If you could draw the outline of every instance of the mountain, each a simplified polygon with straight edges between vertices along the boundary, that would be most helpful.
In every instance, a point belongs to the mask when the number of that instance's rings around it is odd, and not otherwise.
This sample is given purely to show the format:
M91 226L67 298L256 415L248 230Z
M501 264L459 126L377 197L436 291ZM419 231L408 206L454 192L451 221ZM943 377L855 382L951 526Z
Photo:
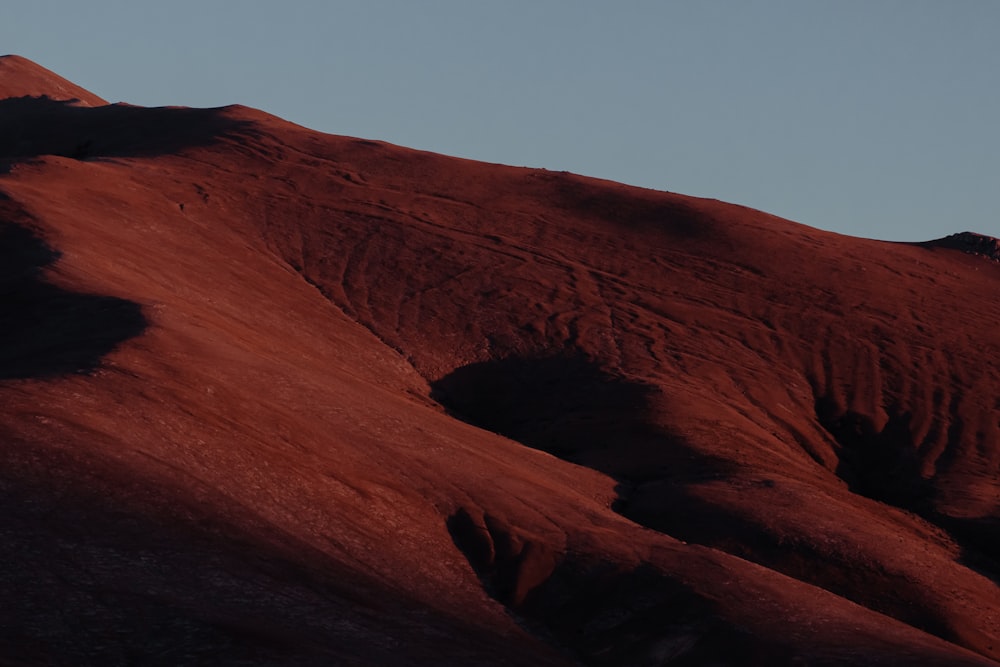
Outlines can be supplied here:
M885 243L824 232L743 207L556 172L472 162L361 139L320 134L249 108L189 109L110 105L22 58L0 59L0 249L0 406L1 664L284 665L1000 665L1000 372L1000 270L991 239L968 233L925 244Z
M53 72L25 58L15 55L0 56L0 99L29 96L39 97L44 96L54 100L71 101L86 107L94 107L108 105L107 101L61 77Z

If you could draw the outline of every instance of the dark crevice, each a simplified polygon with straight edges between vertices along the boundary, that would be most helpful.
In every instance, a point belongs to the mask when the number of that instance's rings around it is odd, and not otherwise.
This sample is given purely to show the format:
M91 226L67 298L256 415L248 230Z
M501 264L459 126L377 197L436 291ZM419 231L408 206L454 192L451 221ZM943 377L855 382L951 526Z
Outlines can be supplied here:
M919 455L913 443L911 424L912 416L895 408L889 409L889 420L879 429L872 417L839 407L833 400L822 397L816 401L816 415L819 422L840 445L837 475L847 483L850 490L854 493L916 513L926 513L930 505L932 490L930 482L922 477Z
M872 417L844 409L828 398L822 397L816 401L816 418L839 445L839 463L835 473L847 483L852 492L915 514L944 530L962 549L961 563L1000 584L1000 522L995 517L959 518L948 516L937 509L933 479L924 477L918 447L911 428L912 415L894 406L887 410L890 418L880 429ZM959 451L964 427L963 421L957 413L957 397L949 407L946 453Z
M489 515L478 515L462 508L448 520L448 528L456 545L461 549L493 598L506 605L520 625L585 664L625 666L654 665L761 664L766 655L767 664L785 664L790 657L723 619L714 604L683 583L648 565L625 566L590 557L556 552L541 539Z

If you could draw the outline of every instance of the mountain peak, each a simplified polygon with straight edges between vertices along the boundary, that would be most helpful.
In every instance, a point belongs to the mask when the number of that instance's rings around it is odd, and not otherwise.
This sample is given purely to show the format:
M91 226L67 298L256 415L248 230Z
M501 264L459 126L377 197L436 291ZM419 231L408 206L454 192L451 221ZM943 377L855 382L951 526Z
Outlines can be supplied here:
M37 97L44 96L57 100L75 100L83 106L102 106L108 104L107 101L26 58L16 55L0 56L0 99L27 96Z

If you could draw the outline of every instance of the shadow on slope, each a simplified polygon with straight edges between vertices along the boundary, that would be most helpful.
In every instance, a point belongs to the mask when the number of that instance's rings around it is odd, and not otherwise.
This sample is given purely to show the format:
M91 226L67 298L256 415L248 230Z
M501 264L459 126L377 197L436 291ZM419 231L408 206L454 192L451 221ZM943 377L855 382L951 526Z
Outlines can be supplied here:
M464 553L491 596L515 611L528 627L559 646L567 647L588 665L620 665L785 664L790 657L787 651L723 619L716 604L681 581L674 580L650 565L627 566L582 555L556 553L541 539L490 514L479 515L462 508L448 519L448 528L456 545Z
M941 637L955 638L947 620L925 604L923 591L912 582L886 576L877 565L857 563L820 550L807 540L792 539L750 517L713 504L693 490L699 483L728 477L733 484L774 487L775 479L744 480L732 462L707 456L658 425L664 421L653 414L656 388L613 375L581 354L565 354L554 357L489 361L462 367L432 384L433 397L455 417L567 460L604 472L618 481L614 510L636 523L679 539L720 549L819 587ZM523 617L557 635L594 664L602 664L597 653L591 653L585 631L578 636L549 616L552 601L544 599L563 587L548 580L578 566L539 557L539 547L526 548L533 541L491 526L488 515L481 520L459 513L448 523L455 543L464 552L492 595ZM853 448L857 470L871 469L880 479L858 478L855 492L873 492L873 485L896 474L886 442L867 450L864 442ZM606 599L594 605L583 591L605 585L578 573L576 604L596 615ZM617 611L630 619L635 614L634 601L623 600ZM619 572L622 587L644 577L631 572ZM678 617L677 636L685 635L688 621ZM693 646L716 633L688 637ZM897 491L903 495L915 492L902 481ZM613 629L603 642L614 644ZM701 628L711 615L703 615L697 625Z
M498 640L487 630L432 610L362 572L351 569L280 526L264 520L246 505L183 474L178 486L123 464L87 455L87 442L75 442L58 452L45 443L20 439L0 429L0 559L6 566L0 570L0 664L125 666L234 665L325 665L366 666L465 665L553 664L515 642Z
M817 398L815 409L817 420L841 446L836 474L847 483L850 490L854 493L925 516L930 508L933 490L929 481L920 474L921 465L911 433L912 416L891 408L887 422L879 429L872 417L844 408L828 397Z
M944 530L964 551L961 563L1000 584L1000 520L994 516L963 518L949 516L935 509L936 490L932 479L921 473L922 464L913 432L913 416L890 405L887 422L879 429L872 417L847 409L825 396L816 401L817 420L840 445L837 475L846 482L852 492L915 514ZM947 431L947 451L955 451L961 447L962 417L952 413Z
M609 373L592 360L579 353L538 358L510 358L473 364L459 368L432 384L432 396L456 418L575 463L599 470L623 482L622 491L630 484L650 478L691 479L724 475L729 469L729 463L699 454L678 437L651 423L651 399L656 388Z
M1000 519L996 515L973 518L939 517L938 522L963 548L961 562L968 567L1000 584Z
M0 158L21 159L47 155L56 155L79 160L102 157L130 157L169 154L185 148L207 145L221 137L248 127L250 123L228 117L223 109L199 109L175 107L144 108L121 104L98 107L84 107L46 97L21 97L0 100L0 120L5 130L0 136Z
M689 588L648 567L631 568L553 552L544 541L489 514L477 516L464 509L449 517L448 528L456 545L464 553L491 596L507 606L536 631L569 648L588 664L703 664L714 661L735 664L761 650L773 661L780 650L746 636L722 620L711 603ZM666 434L649 423L651 387L608 373L580 353L540 358L511 358L463 366L432 384L433 397L455 417L572 462L603 471L619 481L615 510L629 517L628 497L637 484L654 479L669 480L682 498L686 481L727 474L727 463L695 453L681 438ZM685 524L701 524L697 504L677 506Z
M104 356L125 340L140 335L147 326L139 304L121 298L72 292L44 282L40 269L58 259L58 254L25 228L12 223L0 221L0 363L0 379L40 378L93 370ZM0 206L4 203L0 194Z

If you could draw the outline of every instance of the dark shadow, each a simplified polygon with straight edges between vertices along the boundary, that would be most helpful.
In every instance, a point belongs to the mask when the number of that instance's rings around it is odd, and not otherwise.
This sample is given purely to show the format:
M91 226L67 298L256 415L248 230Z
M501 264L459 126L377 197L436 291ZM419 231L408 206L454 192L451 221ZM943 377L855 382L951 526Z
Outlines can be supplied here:
M646 410L648 388L612 376L581 355L564 355L544 358L512 358L463 366L432 384L432 397L459 419L561 457L573 460L596 448L613 446L622 428L634 427Z
M959 562L991 580L1000 587L1000 517L990 516L971 518L959 518L937 515L931 521L944 529L962 546L962 553Z
M877 564L863 565L843 554L820 552L814 544L787 537L728 508L716 506L691 491L692 485L712 479L739 478L740 483L774 487L775 481L742 479L734 463L702 454L680 437L668 432L653 412L658 389L610 373L583 355L570 353L552 357L503 359L464 366L432 384L433 397L457 418L568 460L604 472L617 480L618 497L611 508L632 521L686 542L711 546L827 590L936 635L950 639L955 635L914 583L887 575ZM450 535L482 579L487 590L537 630L554 631L545 596L560 586L544 584L561 568L540 544L529 550L530 536L518 536L489 515L480 520L460 512L449 520ZM895 439L908 430L906 417L895 418L879 433L857 415L834 412L832 406L816 406L826 427L838 437L843 449L842 475L858 493L888 496L915 508L927 492L912 461L900 453ZM585 632L571 642L569 626L560 626L557 636L587 657ZM590 584L578 580L577 604L587 607ZM623 582L631 581L632 574L619 572ZM591 655L590 664L603 664Z
M219 490L200 484L182 473L170 481L113 460L88 455L88 443L60 443L59 448L11 436L0 423L0 591L0 664L9 665L149 666L212 665L268 666L489 665L532 664L533 647L517 645L466 619L451 618L362 571L355 570Z
M602 471L619 481L614 510L641 523L669 515L670 534L683 539L700 531L706 517L685 500L687 484L730 474L730 464L699 453L654 422L652 405L657 389L614 374L580 353L567 353L543 358L512 358L467 365L432 383L432 396L456 418L581 465ZM591 563L553 551L544 543L489 515L478 517L461 510L448 519L448 532L480 577L488 593L506 606L527 628L574 653L587 664L643 664L658 653L673 664L707 664L713 660L730 661L752 649L747 638L718 619L711 604L680 583L649 568L626 569L607 563ZM633 504L633 496L651 482L671 489L678 502L653 517L643 514L649 507ZM712 530L724 532L727 521L724 517Z
M603 471L622 482L622 489L649 479L669 479L679 483L727 474L729 463L699 454L677 436L669 433L651 419L651 402L657 389L610 373L582 354L569 352L555 356L536 358L511 358L467 365L432 383L432 396L456 418L575 463Z
M0 159L13 160L46 155L55 155L80 160L108 157L133 157L169 154L185 148L207 145L249 127L250 123L228 117L224 109L200 109L167 107L147 108L120 104L97 107L77 106L68 101L56 101L44 96L0 99L0 121L4 129L0 136Z
M863 606L938 636L954 640L955 633L927 597L921 586L901 576L888 574L880 564L861 561L835 551L823 551L813 542L781 534L763 523L718 507L671 484L652 482L639 486L632 495L628 517L641 525L695 544L704 544L837 594Z
M669 193L622 185L565 173L538 172L535 177L552 182L556 197L555 206L583 220L594 220L615 225L623 228L663 234L674 240L696 240L727 244L728 240L724 228L716 224L711 216L693 207L688 198Z
M115 297L71 292L45 282L40 271L58 258L58 254L24 227L0 220L0 379L44 378L69 373L88 372L97 367L103 357L124 341L141 334L147 325L139 304ZM0 196L0 211L6 202Z
M854 493L919 514L925 514L930 509L933 491L930 481L922 478L920 461L913 440L911 425L912 416L890 408L888 422L879 429L871 417L841 407L828 398L822 397L816 400L815 408L818 421L840 445L837 475L847 483L850 490Z
M589 665L632 665L783 664L788 657L781 648L726 621L717 608L717 602L705 598L688 585L647 565L632 567L575 554L556 554L544 543L490 515L479 516L462 509L448 519L448 528L456 545L464 553L490 595L508 607L515 619L525 628Z
M852 492L913 513L944 530L962 549L961 563L1000 584L1000 520L994 517L958 518L948 516L936 510L934 481L921 475L921 463L911 427L912 416L890 406L888 422L879 430L872 418L843 408L826 397L816 400L816 415L819 422L839 444L839 463L835 473L847 483ZM958 414L951 414L948 430L948 451L958 449L963 424Z

